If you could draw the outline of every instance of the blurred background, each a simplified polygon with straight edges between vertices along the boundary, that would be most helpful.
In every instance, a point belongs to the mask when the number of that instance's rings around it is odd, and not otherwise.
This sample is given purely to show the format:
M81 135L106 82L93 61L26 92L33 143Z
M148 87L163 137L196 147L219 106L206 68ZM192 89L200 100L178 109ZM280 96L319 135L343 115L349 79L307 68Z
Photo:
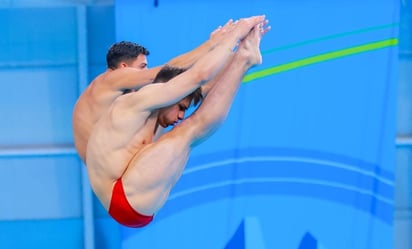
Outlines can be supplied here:
M252 249L379 248L412 249L412 0L360 0L338 1L314 0L274 1L240 0L208 1L168 0L0 0L0 124L0 249L40 248L83 249L148 248L237 248ZM78 97L92 79L106 69L105 56L110 45L116 41L129 40L142 44L150 50L149 67L158 65L201 44L215 28L229 20L257 14L266 14L273 28L262 41L263 65L252 69L245 78L227 121L213 137L194 151L186 170L167 203L149 226L141 229L125 229L111 219L91 191L85 170L74 150L71 118L73 107Z

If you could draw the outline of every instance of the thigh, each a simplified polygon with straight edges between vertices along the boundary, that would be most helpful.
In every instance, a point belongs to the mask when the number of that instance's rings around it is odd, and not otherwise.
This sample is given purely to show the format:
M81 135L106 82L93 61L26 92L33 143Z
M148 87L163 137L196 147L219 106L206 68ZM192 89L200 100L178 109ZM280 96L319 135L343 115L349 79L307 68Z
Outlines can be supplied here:
M171 190L181 175L186 165L191 149L191 145L192 136L189 122L183 122L172 130L162 135L157 141L147 145L141 150L135 154L122 178L126 195L131 205L138 211L147 214L155 213L165 202Z

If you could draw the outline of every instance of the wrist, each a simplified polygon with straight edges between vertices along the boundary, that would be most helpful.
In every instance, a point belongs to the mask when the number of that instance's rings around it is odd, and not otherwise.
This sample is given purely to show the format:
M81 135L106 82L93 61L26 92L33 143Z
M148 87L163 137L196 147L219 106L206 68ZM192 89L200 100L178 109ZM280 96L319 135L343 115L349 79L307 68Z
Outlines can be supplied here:
M228 37L223 43L224 46L230 48L228 49L232 52L236 52L239 44L240 43L239 40L233 37Z
M208 40L204 43L204 45L207 51L213 50L217 44L212 39L210 39Z

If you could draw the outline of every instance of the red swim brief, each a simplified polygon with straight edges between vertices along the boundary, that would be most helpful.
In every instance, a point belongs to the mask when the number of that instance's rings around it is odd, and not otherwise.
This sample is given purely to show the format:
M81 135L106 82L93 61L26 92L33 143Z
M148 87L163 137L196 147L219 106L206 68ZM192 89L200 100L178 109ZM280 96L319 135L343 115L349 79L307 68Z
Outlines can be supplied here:
M119 223L125 226L135 228L142 227L147 225L153 220L153 216L148 216L140 214L132 208L128 201L124 192L123 185L121 179L116 181L113 189L111 202L109 209L109 214Z

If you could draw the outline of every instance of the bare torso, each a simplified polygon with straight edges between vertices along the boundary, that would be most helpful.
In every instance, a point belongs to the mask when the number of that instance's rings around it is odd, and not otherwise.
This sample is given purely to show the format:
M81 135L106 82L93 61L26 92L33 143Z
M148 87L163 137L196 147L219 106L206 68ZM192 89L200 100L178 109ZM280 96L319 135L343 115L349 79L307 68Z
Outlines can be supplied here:
M77 151L81 159L86 163L86 150L88 141L92 128L102 115L102 113L106 111L116 98L123 94L121 91L117 91L109 90L104 81L109 73L111 72L109 71L100 75L94 79L88 87L79 98L74 108L73 117L73 123L74 143Z
M92 129L96 123L118 97L123 95L124 86L128 85L131 88L137 89L145 85L150 84L157 73L160 69L160 67L156 67L151 69L140 69L129 67L114 70L110 69L96 77L85 90L79 98L74 108L73 117L73 125L74 141L76 149L81 159L86 163L86 151L88 142ZM137 61L145 61L145 57L140 57L139 54Z
M113 73L118 73L121 69L116 70L109 70L96 77L82 94L79 98L74 108L73 117L73 123L74 143L77 151L83 162L87 165L90 181L95 192L102 199L111 198L106 194L111 193L111 189L114 181L122 176L127 167L129 161L144 145L152 142L156 128L156 115L149 113L141 113L140 123L134 125L134 131L126 132L113 130L111 127L111 121L114 117L110 111L112 104L122 105L130 97L129 94L124 95L122 90L113 88L113 80L118 78L113 77ZM92 147L92 156L91 163L88 163L87 152L87 147L91 136L97 123L103 123L97 131L96 139L99 146ZM143 83L152 78L151 73L146 73L142 78ZM113 144L113 140L120 141ZM124 139L119 139L119 136L124 137Z
M114 102L107 112L103 114L96 124L89 138L91 146L87 147L87 166L90 181L95 192L105 207L108 208L110 203L113 185L116 180L120 179L127 170L129 164L136 155L148 144L153 142L156 132L161 132L162 128L158 128L157 119L157 112L135 112L131 118L134 120L127 125L119 125L115 122L118 120L117 115L122 115L123 120L127 114L113 111L115 105L117 110L121 110L128 105L130 99L134 93L118 96Z

